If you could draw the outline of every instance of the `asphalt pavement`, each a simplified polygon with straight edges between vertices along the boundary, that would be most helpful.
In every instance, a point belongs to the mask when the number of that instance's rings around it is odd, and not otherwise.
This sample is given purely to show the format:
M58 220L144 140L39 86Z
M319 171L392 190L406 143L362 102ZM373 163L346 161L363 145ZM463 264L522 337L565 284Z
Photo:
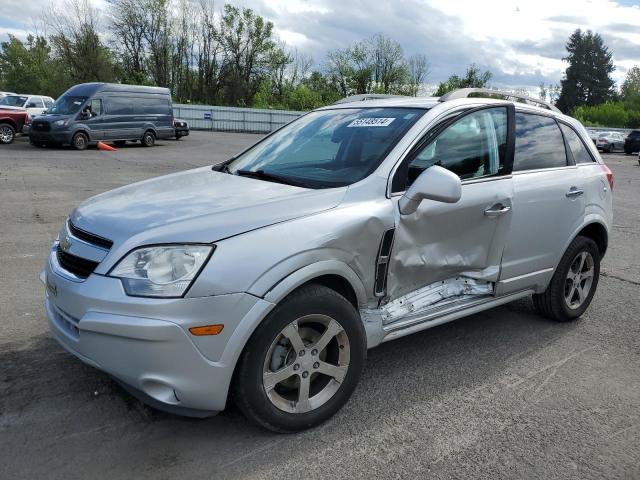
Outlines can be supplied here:
M0 479L89 479L360 478L561 479L640 478L640 182L637 156L604 155L615 176L614 227L598 290L591 306L578 322L558 325L537 315L527 299L385 344L369 352L366 370L352 399L334 418L316 429L293 435L272 434L250 424L234 406L213 418L200 420L177 417L145 407L105 376L66 353L49 335L43 305L44 292L38 276L52 241L70 210L88 197L131 182L223 160L261 137L247 134L196 132L181 141L163 141L151 149L133 145L111 152L35 148L19 137L13 145L0 145Z

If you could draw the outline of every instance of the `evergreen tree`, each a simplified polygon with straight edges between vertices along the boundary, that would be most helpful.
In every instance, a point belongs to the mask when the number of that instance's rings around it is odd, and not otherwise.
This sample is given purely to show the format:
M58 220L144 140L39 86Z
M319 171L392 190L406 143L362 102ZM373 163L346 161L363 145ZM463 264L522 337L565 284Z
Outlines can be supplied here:
M564 77L561 82L561 92L557 104L558 108L566 112L571 112L577 107L583 105L591 106L603 103L615 97L614 83L609 74L615 69L612 60L612 54L604 44L601 36L590 31L583 32L579 28L570 36L566 46L569 55L562 59L569 63Z

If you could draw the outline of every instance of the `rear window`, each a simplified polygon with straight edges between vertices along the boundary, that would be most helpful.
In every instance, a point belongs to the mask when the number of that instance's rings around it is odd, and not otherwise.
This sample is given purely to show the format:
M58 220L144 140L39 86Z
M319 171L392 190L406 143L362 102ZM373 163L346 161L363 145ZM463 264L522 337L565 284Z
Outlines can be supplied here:
M572 154L576 164L586 164L595 162L595 159L590 154L586 147L576 132L572 128L565 124L561 124L561 128L569 145Z
M563 167L567 165L566 151L562 134L556 122L553 118L540 115L523 113L516 113L516 139L514 163L513 171L522 171L538 169Z

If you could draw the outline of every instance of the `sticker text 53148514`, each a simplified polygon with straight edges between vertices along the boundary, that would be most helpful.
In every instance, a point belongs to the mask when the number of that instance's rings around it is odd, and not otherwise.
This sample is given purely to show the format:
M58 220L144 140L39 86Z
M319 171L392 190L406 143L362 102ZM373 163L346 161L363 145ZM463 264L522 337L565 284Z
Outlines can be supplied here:
M396 118L360 118L352 121L347 127L385 127L391 124Z

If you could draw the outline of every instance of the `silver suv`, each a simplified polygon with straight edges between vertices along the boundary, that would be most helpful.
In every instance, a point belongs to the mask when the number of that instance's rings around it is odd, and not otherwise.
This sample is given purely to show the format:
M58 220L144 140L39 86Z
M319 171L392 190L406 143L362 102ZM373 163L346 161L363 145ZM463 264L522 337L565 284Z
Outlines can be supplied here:
M247 417L274 431L295 431L317 425L335 413L350 398L364 367L367 348L530 295L541 314L562 323L579 317L593 300L612 222L612 176L581 124L547 104L533 105L531 99L506 100L470 97L479 92L463 90L438 98L355 99L308 113L222 164L151 179L93 197L72 212L52 248L42 277L46 285L46 309L54 337L73 355L114 377L122 386L152 406L184 415L207 416L223 409L231 396Z

